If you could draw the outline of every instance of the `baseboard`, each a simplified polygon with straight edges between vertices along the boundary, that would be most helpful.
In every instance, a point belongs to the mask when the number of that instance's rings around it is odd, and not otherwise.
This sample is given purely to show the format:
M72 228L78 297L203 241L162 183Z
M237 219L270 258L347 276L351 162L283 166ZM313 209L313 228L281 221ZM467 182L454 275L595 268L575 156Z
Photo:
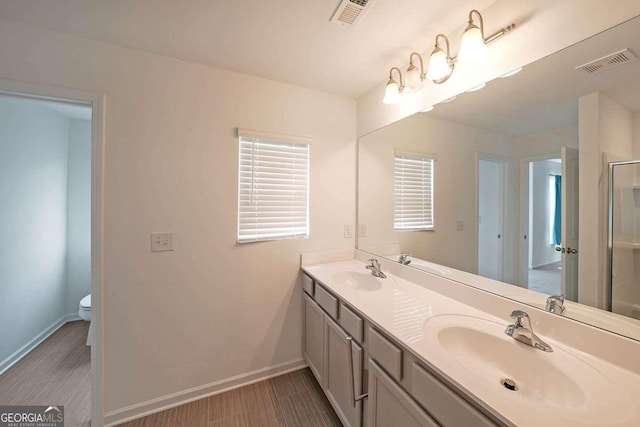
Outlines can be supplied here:
M107 412L104 419L105 427L115 426L123 423L195 401L277 376L301 369L307 366L303 358L275 365L207 384L171 394Z
M543 263L538 264L532 267L529 268L531 269L537 269L555 264L556 264L562 261L561 260L558 260L554 261Z
M61 317L48 327L37 335L27 343L0 363L0 375L1 375L28 354L67 322L77 320L81 320L76 312L75 314L69 314Z

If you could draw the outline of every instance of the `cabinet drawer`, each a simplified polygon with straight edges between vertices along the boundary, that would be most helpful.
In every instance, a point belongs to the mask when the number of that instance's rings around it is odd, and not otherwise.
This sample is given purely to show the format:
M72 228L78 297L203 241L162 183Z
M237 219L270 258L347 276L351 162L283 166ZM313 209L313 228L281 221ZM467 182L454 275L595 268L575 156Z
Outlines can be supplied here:
M340 302L340 324L357 342L361 343L363 342L364 328L364 323L362 318L361 318L344 304Z
M315 289L315 300L329 315L335 319L337 319L338 315L338 300L326 291L323 287L316 284Z
M390 341L373 329L369 327L369 355L390 375L396 380L400 381L402 377L402 351Z
M314 295L314 282L312 278L303 273L302 276L302 285L305 292L309 295L313 297Z
M416 363L414 363L411 370L412 380L412 396L430 413L437 419L440 424L453 427L476 426L491 426L495 427L496 425L475 408L456 394L448 387Z

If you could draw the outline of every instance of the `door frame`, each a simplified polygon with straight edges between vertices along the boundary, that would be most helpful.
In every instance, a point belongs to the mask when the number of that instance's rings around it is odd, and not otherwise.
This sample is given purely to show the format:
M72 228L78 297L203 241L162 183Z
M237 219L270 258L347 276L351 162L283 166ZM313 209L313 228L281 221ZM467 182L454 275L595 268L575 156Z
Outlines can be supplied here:
M13 96L52 101L60 101L91 106L92 110L91 133L91 277L92 312L91 316L92 330L91 353L91 425L98 427L102 426L104 422L104 347L103 326L104 322L103 297L103 274L104 270L103 261L103 224L104 144L105 95L100 93L41 84L0 78L0 94Z
M519 232L516 241L517 263L518 269L517 276L521 285L525 285L528 289L528 270L529 248L531 236L529 234L529 196L529 164L536 161L541 161L562 158L562 151L561 151L532 156L524 157L520 159L520 185L518 193L519 201L519 221L518 228ZM527 237L526 245L523 244L525 234ZM527 209L523 209L526 205Z
M475 212L474 223L474 273L478 274L479 238L479 224L478 220L479 214L479 189L480 184L479 180L480 170L479 163L482 160L500 163L502 167L502 178L503 182L502 197L502 210L501 214L502 218L501 247L502 255L500 261L500 281L504 281L505 277L505 264L504 260L506 249L506 242L505 231L507 227L506 221L507 217L507 203L509 175L509 163L511 160L509 157L493 154L481 152L475 152L475 204L474 208Z

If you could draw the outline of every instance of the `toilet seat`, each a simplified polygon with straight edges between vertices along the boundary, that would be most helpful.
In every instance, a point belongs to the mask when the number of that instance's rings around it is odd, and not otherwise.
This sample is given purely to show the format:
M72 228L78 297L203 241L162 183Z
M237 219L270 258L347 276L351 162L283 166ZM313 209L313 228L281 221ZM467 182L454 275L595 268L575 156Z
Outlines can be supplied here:
M79 308L85 310L90 310L91 308L91 294L90 294L86 296L80 301Z

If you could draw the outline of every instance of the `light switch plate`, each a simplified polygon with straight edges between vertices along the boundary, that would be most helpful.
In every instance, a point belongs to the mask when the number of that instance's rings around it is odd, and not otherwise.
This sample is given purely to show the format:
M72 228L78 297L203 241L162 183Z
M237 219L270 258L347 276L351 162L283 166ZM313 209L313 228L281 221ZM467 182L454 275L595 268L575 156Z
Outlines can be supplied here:
M364 224L359 224L358 232L358 236L361 237L366 237L366 225Z
M344 228L344 238L352 238L353 236L353 226L351 225L345 225Z
M456 230L460 231L463 230L464 230L464 221L462 220L458 220L456 223Z
M173 245L173 233L169 232L164 232L160 233L151 233L151 252L172 251L174 250Z

